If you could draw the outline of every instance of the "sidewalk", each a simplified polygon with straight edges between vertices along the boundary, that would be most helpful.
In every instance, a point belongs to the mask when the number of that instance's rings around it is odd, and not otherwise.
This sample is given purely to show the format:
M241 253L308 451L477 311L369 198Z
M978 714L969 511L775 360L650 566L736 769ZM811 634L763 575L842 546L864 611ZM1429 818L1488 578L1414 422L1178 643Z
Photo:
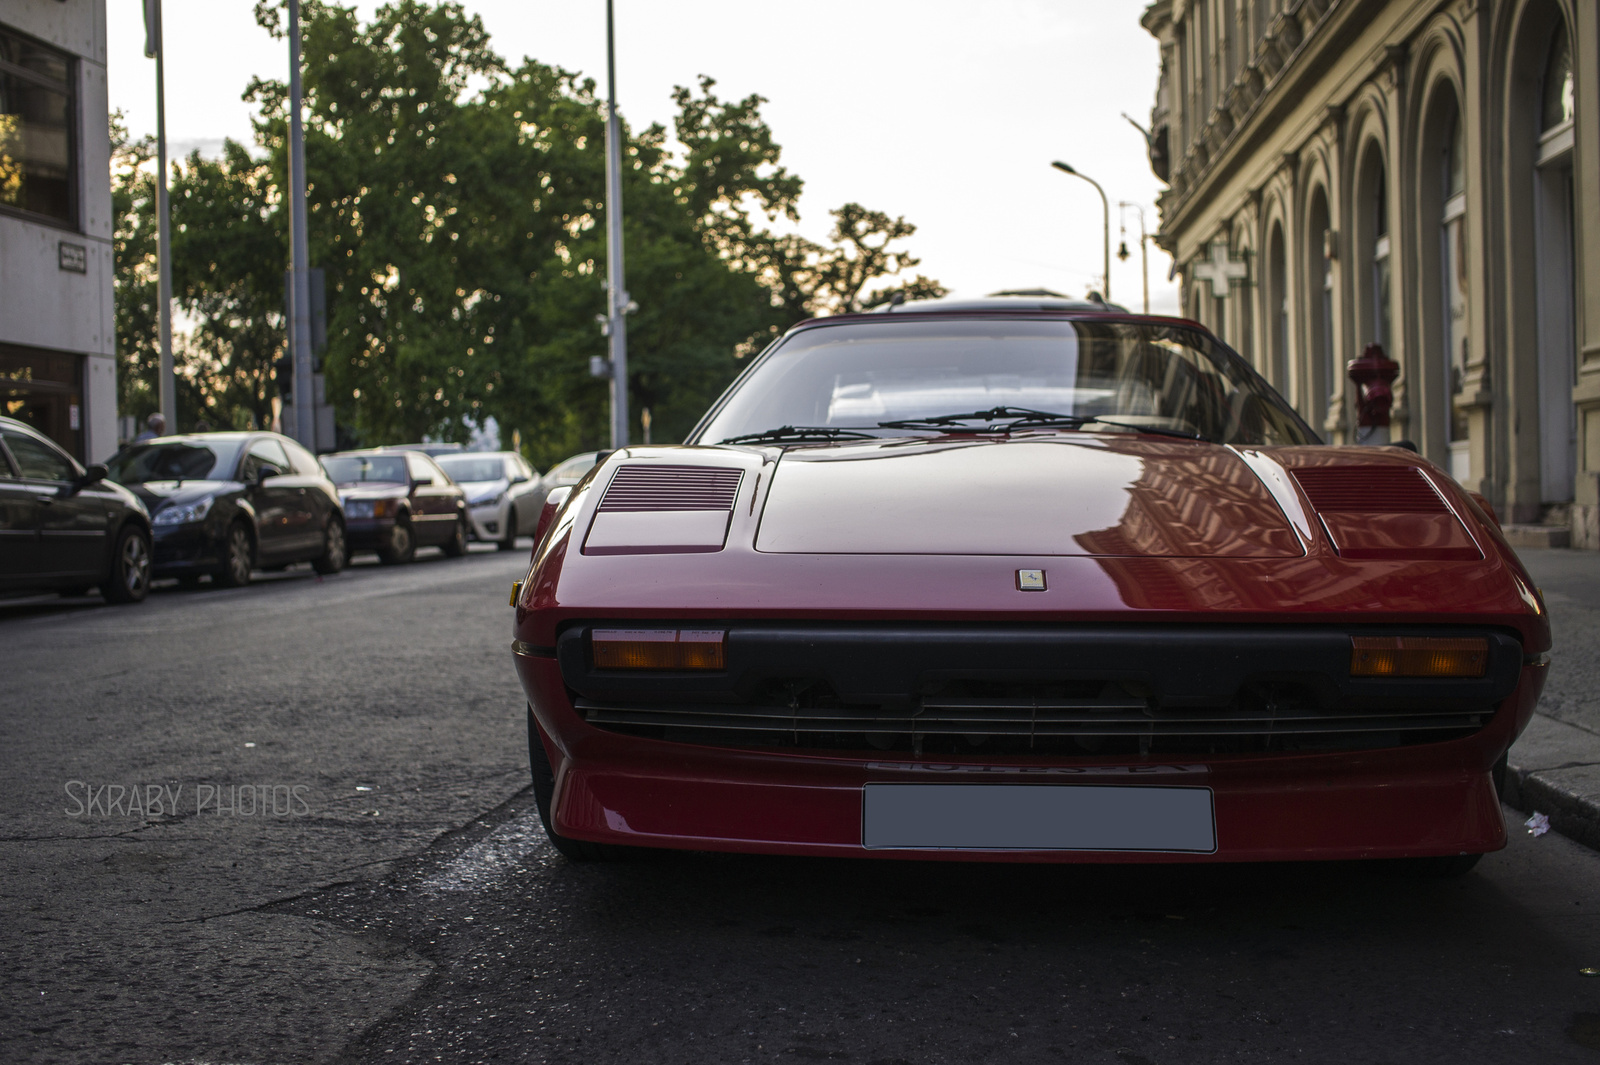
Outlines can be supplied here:
M1519 555L1543 593L1551 617L1554 645L1548 683L1531 723L1510 751L1505 802L1520 810L1548 814L1552 828L1581 843L1600 850L1600 552L1553 549L1521 549Z

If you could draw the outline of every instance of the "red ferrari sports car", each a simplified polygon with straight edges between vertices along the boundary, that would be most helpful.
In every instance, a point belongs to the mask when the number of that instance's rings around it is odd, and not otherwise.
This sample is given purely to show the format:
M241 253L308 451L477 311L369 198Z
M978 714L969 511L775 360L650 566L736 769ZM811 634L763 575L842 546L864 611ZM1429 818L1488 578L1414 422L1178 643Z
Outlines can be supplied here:
M1551 635L1543 602L1484 502L1408 449L1326 446L1246 362L1190 321L1110 312L1103 305L1011 300L927 302L800 323L753 361L680 446L624 447L547 505L528 577L515 592L515 664L527 696L536 799L553 843L570 857L603 859L636 847L929 859L1104 862L1395 858L1422 872L1457 874L1506 841L1496 785L1509 746L1528 721L1546 674Z

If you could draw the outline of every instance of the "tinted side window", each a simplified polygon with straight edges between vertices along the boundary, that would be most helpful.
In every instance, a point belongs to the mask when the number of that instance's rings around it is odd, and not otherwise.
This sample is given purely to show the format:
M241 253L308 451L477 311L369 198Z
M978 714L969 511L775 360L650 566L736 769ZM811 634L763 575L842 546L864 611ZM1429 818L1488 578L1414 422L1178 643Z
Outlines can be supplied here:
M439 483L432 466L427 459L416 453L408 453L406 457L411 476L418 484L431 485Z
M3 437L19 468L20 475L26 479L61 481L73 481L76 476L76 471L70 459L53 447L40 440L21 433L7 432Z
M283 444L295 473L302 476L319 477L324 476L324 472L314 456L300 445L292 441L285 440Z
M282 475L290 471L291 467L282 447L275 440L261 439L251 443L246 455L242 472L242 479L247 482L253 482L261 476L263 467L269 468L265 476L275 476Z

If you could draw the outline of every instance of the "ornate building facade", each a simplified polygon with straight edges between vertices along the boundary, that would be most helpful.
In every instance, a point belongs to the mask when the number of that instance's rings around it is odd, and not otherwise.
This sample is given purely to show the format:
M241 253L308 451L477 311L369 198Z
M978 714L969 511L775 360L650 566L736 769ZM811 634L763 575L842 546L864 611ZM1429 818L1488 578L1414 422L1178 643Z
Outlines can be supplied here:
M1164 182L1159 240L1181 271L1184 314L1206 324L1244 355L1333 443L1358 443L1354 397L1344 366L1375 341L1400 365L1390 432L1493 502L1506 523L1543 523L1552 543L1569 523L1573 545L1600 549L1600 6L1592 0L1156 0L1142 23L1161 43L1162 69L1150 138L1152 168Z

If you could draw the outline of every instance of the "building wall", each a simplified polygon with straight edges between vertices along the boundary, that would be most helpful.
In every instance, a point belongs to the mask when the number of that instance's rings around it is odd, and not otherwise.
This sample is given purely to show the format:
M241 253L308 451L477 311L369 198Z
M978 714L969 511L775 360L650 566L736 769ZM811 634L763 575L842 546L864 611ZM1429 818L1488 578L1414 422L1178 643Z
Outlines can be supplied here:
M1333 444L1357 443L1354 393L1343 367L1375 340L1400 364L1391 432L1492 500L1506 521L1558 520L1569 512L1575 544L1600 548L1600 197L1600 6L1589 0L1159 0L1146 10L1142 23L1162 44L1162 85L1152 117L1152 165L1170 186L1161 199L1160 240L1183 272L1185 312L1206 323L1247 356ZM1542 93L1553 34L1564 29L1573 63L1573 119L1545 131ZM1219 240L1250 272L1218 300L1197 274ZM1388 289L1380 294L1381 261L1386 250Z
M8 0L0 9L0 25L72 54L75 59L76 112L74 164L76 172L77 218L75 224L65 224L0 209L0 347L19 360L28 352L81 357L81 460L98 461L112 454L117 445L111 198L110 190L105 0Z

